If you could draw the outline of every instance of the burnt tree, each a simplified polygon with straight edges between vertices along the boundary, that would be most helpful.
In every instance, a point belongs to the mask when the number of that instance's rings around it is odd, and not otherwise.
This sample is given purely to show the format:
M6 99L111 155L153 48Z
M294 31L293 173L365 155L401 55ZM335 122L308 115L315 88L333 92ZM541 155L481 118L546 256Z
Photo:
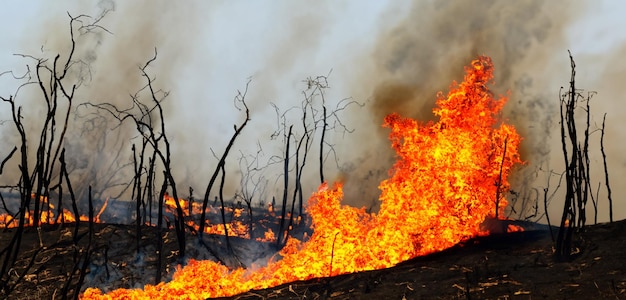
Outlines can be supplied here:
M253 155L246 155L240 151L239 165L241 174L240 181L240 191L236 196L245 202L248 212L248 222L250 239L255 239L256 235L256 226L253 214L253 201L259 199L262 207L264 203L263 199L266 195L266 189L269 181L263 176L263 172L268 166L262 166L260 160L260 156L264 153L259 143L258 145L257 152Z
M226 221L225 212L225 205L223 199L223 190L226 176L225 167L227 157L237 138L239 136L250 120L250 113L246 101L246 97L250 81L247 82L244 92L238 91L237 95L234 99L234 104L237 109L245 112L245 117L239 126L233 125L234 132L222 154L206 188L202 204L202 209L199 226L199 237L201 241L206 223L206 211L212 189L219 174L221 173L222 175L219 191L219 198L221 206L222 225L224 226L225 235L227 247L232 254L234 253L230 243Z
M56 223L58 218L42 217L45 212L47 217L51 210L51 192L55 190L58 194L57 210L61 212L64 185L72 192L71 186L65 165L64 155L70 115L74 108L76 92L89 77L90 64L76 57L77 42L82 36L96 32L109 32L98 24L108 11L104 11L97 19L85 15L73 16L69 15L69 49L67 53L57 53L50 57L40 57L24 54L15 55L30 61L23 76L15 76L13 72L3 72L0 76L10 74L15 79L22 82L13 95L0 97L3 102L8 104L17 137L15 150L19 148L19 160L18 165L19 181L9 188L19 191L20 200L19 209L15 216L18 221L17 228L11 240L3 244L0 253L2 260L0 268L0 295L8 296L16 285L22 280L32 266L38 254L45 246L40 236L40 249L35 252L25 268L20 268L18 276L13 278L8 270L12 269L21 250L21 239L26 226L31 226L40 231L43 223ZM22 100L25 90L31 90L36 97L32 100ZM76 200L72 195L75 218L79 219ZM2 167L17 151L13 150L2 162ZM43 114L28 114L41 108ZM75 230L74 237L75 245L79 239Z
M590 100L595 93L589 93L585 96L576 87L575 77L576 73L576 66L573 58L570 52L571 77L569 87L566 91L560 90L560 126L561 140L565 169L565 200L555 247L555 255L558 260L570 260L575 249L574 241L576 232L583 230L586 224L587 203L591 198L594 207L598 207L591 188L589 149L590 123ZM585 113L585 126L582 132L577 126L576 111L581 108Z
M331 131L344 135L353 131L344 124L340 117L340 112L354 104L362 107L358 102L345 98L337 102L335 107L330 107L326 98L327 91L330 87L328 83L328 76L308 77L304 82L307 87L302 91L303 99L299 107L292 107L281 113L280 109L274 104L277 122L277 129L272 135L272 139L282 138L283 147L284 151L281 156L275 156L272 161L276 162L280 161L283 165L283 188L281 212L276 244L279 246L283 245L295 224L293 220L302 220L304 204L303 180L310 152L316 150L318 151L318 171L321 184L325 181L324 166L330 155L334 156L336 165L338 162L334 146L328 139L328 135ZM293 123L287 115L297 111L297 123ZM290 188L290 177L293 181L293 188ZM287 198L291 189L291 201ZM293 172L293 177L289 174Z
M163 203L168 190L170 190L175 206L174 224L179 250L179 258L182 259L185 255L186 242L185 237L185 215L180 204L175 180L171 173L171 156L170 143L167 135L162 103L167 97L169 93L155 87L154 78L148 74L148 68L156 61L158 53L155 48L154 56L139 68L141 76L145 79L146 83L138 92L131 96L131 106L127 108L120 108L110 103L102 103L98 104L86 103L86 105L108 113L120 123L130 120L142 138L142 148L139 153L139 159L135 156L135 173L133 187L134 197L137 201L136 208L136 218L137 230L140 231L141 222L140 207L144 202L142 194L152 195L154 187L153 183L157 176L157 166L163 172L160 178L162 182L158 198L157 237L157 250L159 254L157 273L156 278L157 282L161 282L161 271L163 215ZM144 173L147 178L143 186L140 178ZM142 94L147 94L148 100L146 104L142 100ZM135 146L133 154L137 155ZM148 166L141 165L147 161ZM148 159L145 159L144 155L149 155Z

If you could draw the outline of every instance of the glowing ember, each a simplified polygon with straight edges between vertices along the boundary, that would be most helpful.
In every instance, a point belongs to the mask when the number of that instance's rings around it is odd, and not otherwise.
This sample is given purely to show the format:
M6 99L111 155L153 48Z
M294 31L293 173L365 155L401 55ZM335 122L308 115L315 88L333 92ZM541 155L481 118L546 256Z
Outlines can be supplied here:
M132 290L118 289L104 296L98 289L88 289L81 299L181 299L204 299L210 297L233 295L253 289L265 288L292 281L388 267L416 256L442 250L479 234L485 234L480 225L487 216L495 216L497 201L501 210L506 204L505 199L498 199L508 187L507 177L512 167L520 161L518 151L520 138L513 127L499 123L498 116L507 99L494 99L486 86L492 78L493 67L489 57L480 57L467 67L464 83L453 85L447 97L439 96L434 112L439 118L439 122L420 125L416 121L393 114L386 118L384 126L391 128L390 139L399 159L390 172L391 178L380 183L382 205L378 214L367 214L365 210L341 205L342 187L340 183L330 188L324 183L309 201L308 212L311 217L314 234L305 242L290 238L280 253L281 259L256 270L229 270L224 266L211 261L190 261L186 267L177 270L172 281L154 286L147 285L144 290Z

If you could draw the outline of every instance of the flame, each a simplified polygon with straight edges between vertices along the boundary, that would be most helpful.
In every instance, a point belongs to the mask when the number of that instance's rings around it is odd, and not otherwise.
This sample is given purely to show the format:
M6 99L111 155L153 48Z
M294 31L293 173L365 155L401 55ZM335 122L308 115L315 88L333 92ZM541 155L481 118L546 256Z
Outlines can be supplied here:
M310 238L304 242L290 237L278 255L280 260L269 262L267 266L250 270L241 269L231 270L217 262L190 260L187 266L177 269L171 282L145 286L143 290L117 289L104 296L99 289L90 288L82 295L82 299L180 299L203 299L211 297L233 295L253 289L261 289L293 281L389 267L407 259L445 249L471 237L488 233L480 227L487 216L496 216L496 202L501 215L507 202L502 196L508 187L507 177L512 167L521 162L518 153L520 138L513 127L499 121L499 114L507 98L495 99L486 86L492 80L493 66L490 58L481 56L466 67L466 76L461 84L453 83L447 98L439 94L434 112L440 121L425 124L394 114L386 116L384 126L391 128L390 139L399 159L390 171L390 178L381 183L381 207L378 214L368 213L363 209L340 205L343 195L341 182L330 187L324 184L310 197L307 210L311 218L314 231Z
M509 224L507 227L507 233L517 232L521 232L524 231L524 228L518 225L513 224Z
M55 205L49 202L49 198L42 195L40 199L41 204L45 209L40 212L40 219L38 225L47 224L49 225L56 224L61 220L68 223L76 222L75 214L64 208L61 212L59 216L55 216ZM0 228L16 228L19 224L18 219L11 215L6 213L4 214L0 214ZM109 198L107 198L103 205L95 216L93 221L96 223L102 223L100 217L108 205ZM25 219L24 226L29 227L34 226L34 218L32 215L30 210L25 212ZM89 221L89 217L85 215L79 215L79 221ZM34 193L31 197L35 197Z
M276 240L275 233L270 229L269 229L264 233L264 237L262 238L260 237L255 239L258 241L263 242L276 242Z
M234 208L224 207L225 211L232 214L234 219L228 223L226 223L226 228L228 231L228 236L250 239L249 226L238 220L242 216L243 208ZM186 224L197 232L200 226L194 221L188 218L193 215L199 215L202 211L202 203L193 202L183 199L178 199L178 202L182 209L184 217L189 219ZM204 233L218 235L225 235L226 231L223 224L210 224L207 219L205 224ZM166 193L164 196L164 203L166 210L172 214L176 214L176 200ZM191 204L191 211L190 208L190 202Z

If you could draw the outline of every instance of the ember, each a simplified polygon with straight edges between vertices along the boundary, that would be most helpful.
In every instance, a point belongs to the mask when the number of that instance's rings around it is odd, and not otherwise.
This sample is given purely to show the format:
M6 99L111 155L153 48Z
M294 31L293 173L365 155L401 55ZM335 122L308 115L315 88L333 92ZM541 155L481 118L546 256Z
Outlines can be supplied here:
M155 298L170 299L204 299L210 297L234 295L248 290L265 288L293 281L389 267L408 259L448 248L468 238L489 233L480 227L486 217L501 216L507 201L501 196L509 188L507 178L513 166L521 162L518 152L520 137L512 126L503 123L497 118L507 98L495 99L486 86L494 76L491 58L482 56L475 60L467 67L464 81L460 84L453 84L447 97L439 95L434 113L440 121L425 124L394 114L386 116L384 126L391 128L390 139L399 159L390 171L391 177L381 183L381 210L375 215L360 209L341 205L342 184L323 185L310 198L307 211L311 217L314 234L306 241L289 238L279 257L264 267L251 270L239 269L233 270L213 261L190 261L186 267L177 269L172 282L146 286L143 290L118 289L104 296L99 289L87 289L81 299L117 299L122 298L145 299Z

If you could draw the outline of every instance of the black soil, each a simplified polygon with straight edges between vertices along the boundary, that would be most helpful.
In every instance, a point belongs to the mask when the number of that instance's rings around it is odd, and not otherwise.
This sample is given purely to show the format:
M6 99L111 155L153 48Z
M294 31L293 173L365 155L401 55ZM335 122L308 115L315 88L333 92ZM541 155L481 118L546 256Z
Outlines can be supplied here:
M626 299L626 220L614 223L590 226L577 236L572 261L559 262L554 259L552 239L548 231L532 231L494 235L475 239L442 252L406 261L393 268L292 283L265 290L248 292L231 299L463 299Z
M474 239L444 251L404 262L393 268L285 284L274 288L249 292L230 298L235 299L626 299L626 220L613 223L587 226L583 232L577 233L572 259L568 261L555 261L553 254L553 243L549 230L528 230L524 232L494 235ZM22 250L15 268L11 270L10 293L0 291L0 299L61 299L65 292L70 299L79 280L79 274L73 268L85 253L88 237L86 224L80 226L81 238L77 246L72 239L73 226L42 228L41 243L37 230L30 228L23 233ZM138 287L146 283L153 283L156 270L154 228L144 227L139 244L141 251L137 253L137 240L134 226L96 224L89 265L81 290L94 285L108 290L120 287ZM190 256L211 258L209 252L227 261L222 239L208 238L209 247L191 241L197 240L189 235ZM169 279L177 262L177 245L174 232L167 232L165 236L163 277ZM14 234L14 230L0 231L0 248L4 248ZM239 241L235 247L245 247L245 243ZM33 263L26 273L22 272L29 263ZM68 289L63 290L69 279ZM267 248L261 252L274 250Z

